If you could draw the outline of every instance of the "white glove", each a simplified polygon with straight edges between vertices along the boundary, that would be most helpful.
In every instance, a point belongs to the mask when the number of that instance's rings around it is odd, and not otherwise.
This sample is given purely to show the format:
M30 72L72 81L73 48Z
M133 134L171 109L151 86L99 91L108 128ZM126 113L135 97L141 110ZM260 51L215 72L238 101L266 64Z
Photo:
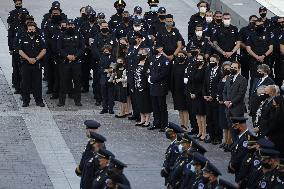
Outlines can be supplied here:
M184 84L187 84L188 82L188 78L184 78Z

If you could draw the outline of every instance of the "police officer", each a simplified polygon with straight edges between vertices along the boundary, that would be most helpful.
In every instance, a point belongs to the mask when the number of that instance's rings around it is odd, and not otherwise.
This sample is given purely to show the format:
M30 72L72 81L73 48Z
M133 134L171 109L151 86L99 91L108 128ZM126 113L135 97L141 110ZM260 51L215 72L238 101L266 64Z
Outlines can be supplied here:
M272 24L271 20L267 18L267 8L263 6L259 8L259 11L260 19L263 21L265 30L267 32L271 31Z
M250 57L250 63L251 81L251 85L254 81L256 77L257 67L260 64L265 64L269 65L272 70L272 65L270 61L270 56L273 51L273 46L270 33L266 32L265 31L264 24L262 20L258 19L255 24L255 32L252 32L249 36L249 37L247 41L247 52L249 53Z
M94 179L94 175L99 169L99 161L97 157L96 158L97 153L100 149L104 148L104 143L106 142L106 138L103 136L99 134L94 132L90 132L90 136L91 152L92 152L90 158L86 159L83 170L82 170L80 186L81 189L91 189L93 180Z
M121 0L116 0L118 1L115 1L114 5L115 9L116 7L117 13L111 16L110 19L109 24L108 22L109 26L109 27L111 31L114 31L117 27L122 21L122 13L123 13L126 6L126 5L125 1Z
M110 164L108 168L108 175L110 179L111 177L114 182L116 180L113 178L119 178L119 183L124 185L130 187L130 183L129 181L123 172L124 172L124 169L127 168L127 165L117 159L113 158L110 160Z
M25 8L20 8L18 13L18 19L13 22L10 26L8 30L8 44L10 53L12 56L12 65L13 69L12 76L12 83L15 90L14 94L20 94L21 92L20 86L21 88L20 68L21 66L18 52L19 40L22 36L26 34L27 29L26 24L26 19L29 14L28 10Z
M110 162L111 159L115 157L113 153L109 151L104 149L100 149L97 153L99 161L99 169L95 174L95 176L92 185L92 189L96 189L103 188L107 179L108 179L108 173L107 175L108 170L108 166Z
M74 101L76 106L82 106L81 101L81 59L84 52L84 40L82 36L75 29L74 21L70 18L67 22L67 26L66 31L61 37L58 41L58 45L59 53L60 57L64 58L65 62L59 67L59 71L61 76L60 81L60 86L59 101L58 106L60 107L65 105L66 94L68 93L68 89L70 81L73 80L74 86L73 93Z
M178 29L174 27L174 23L173 16L174 15L168 14L165 19L165 27L161 28L158 33L156 37L156 41L157 43L162 45L163 47L163 54L166 58L170 60L170 61L174 59L172 58L177 55L179 51L183 48L184 44L184 41Z
M239 189L237 188L239 187L234 184L228 181L221 178L218 179L218 184L216 188L217 189Z
M158 19L154 20L154 21L151 25L150 29L149 30L149 34L151 37L153 41L155 41L157 36L158 31L162 31L160 30L164 29L165 25L166 13L166 9L164 7L160 7L158 10L157 15L158 15Z
M156 21L157 19L158 21L158 15L157 15L159 0L148 0L148 4L150 8L151 9L147 12L146 13L145 11L144 18L149 28L153 25L151 24Z
M205 166L202 171L203 171L203 175L202 180L205 185L204 188L211 189L215 189L217 187L218 183L218 176L220 176L222 175L218 168L211 163L212 162L207 162ZM201 188L200 184L199 186L198 184L198 188Z
M279 69L279 72L274 73L276 74L275 78L276 76L276 85L277 83L280 87L282 84L283 87L284 79L284 63L283 65L284 59L284 24L283 17L281 23L281 27L282 29L281 34L279 38L280 48L280 54L281 52L280 57L281 55L280 59L281 63L277 69ZM283 94L284 90L283 88L282 90L282 86L281 88Z
M116 40L114 36L112 35L107 22L105 21L101 21L99 26L100 28L100 32L95 36L94 41L91 45L92 62L94 75L93 76L93 83L92 88L93 86L94 99L96 99L96 105L98 106L100 105L102 100L101 91L100 79L99 66L98 62L99 62L101 57L103 53L103 46L107 45L111 45L112 46L112 50L111 55L115 55L116 44Z
M80 159L80 164L76 167L75 172L77 176L81 176L84 166L86 160L90 158L92 154L92 148L90 136L91 136L90 133L93 132L97 132L98 128L102 125L101 124L94 120L85 120L84 123L86 131L86 137L88 138L88 142L83 153L82 154L81 161Z
M248 139L249 133L246 123L247 118L241 117L231 117L232 124L233 129L238 133L238 138L233 144L231 148L232 149L231 154L231 158L228 167L228 172L234 174L235 174L235 179L237 179L239 174L241 164L239 163L243 161L245 157L248 152L248 147L247 149L248 143Z
M99 27L96 21L96 13L97 12L93 11L89 13L88 20L83 26L81 26L80 32L83 36L85 41L85 51L82 62L82 92L84 93L89 92L89 80L90 70L92 67L93 66L92 63L91 46L94 41L94 39L96 36L100 31Z
M237 52L240 47L240 42L239 38L238 29L237 27L232 25L231 22L231 15L228 13L224 13L223 16L223 23L221 27L213 34L212 40L214 45L214 49L218 52L221 60L221 62L228 61L235 61Z
M13 9L13 10L9 12L9 15L7 19L8 26L10 27L12 23L16 21L17 20L18 20L19 9L22 8L22 0L12 0L14 1L15 9Z
M30 91L32 91L37 106L43 107L45 106L43 102L42 95L42 74L40 64L40 62L46 53L46 47L44 41L39 34L36 33L36 23L29 23L26 36L20 39L19 55L21 56L22 60L21 74L22 78L22 95L23 103L22 107L26 107L29 106L30 97Z
M165 178L165 186L167 186L169 181L169 177L171 173L172 170L173 172L173 167L176 160L180 154L179 154L177 142L177 133L184 133L184 130L179 126L171 122L169 122L169 124L166 128L166 133L165 131L166 138L170 140L171 142L167 149L165 154L165 158L161 172L161 176Z
M122 22L119 24L118 24L116 28L114 28L115 37L118 39L120 39L122 37L126 37L129 31L130 32L132 28L132 26L130 22L130 16L128 11L124 11L122 14Z
M160 132L164 132L165 128L168 124L168 114L167 107L166 98L168 91L168 75L170 72L169 60L165 57L163 50L163 46L159 44L157 44L155 48L155 50L154 54L150 59L149 72L149 76L148 81L150 84L150 95L152 98L152 103L154 120L152 126L147 129L149 130L160 129Z
M87 9L86 11L87 7L81 7L80 10L80 17L75 18L74 22L76 27L76 29L80 30L82 26L86 24L87 22L88 24L88 18ZM88 9L90 9L90 6L88 6Z
M206 13L210 8L208 3L202 0L197 4L197 5L199 12L191 16L191 17L188 23L188 40L193 36L194 36L195 31L195 27L199 24L201 24L205 22L205 15Z
M60 25L63 18L61 14L62 10L58 7L52 7L51 10L51 20L47 21L47 23L44 29L44 34L47 45L47 58L46 62L45 67L47 73L48 85L48 89L46 93L47 94L52 94L51 99L55 99L58 98L59 93L58 66L58 61L59 57L58 53L58 49L57 45L58 39L61 34Z
M143 24L143 20L139 19L135 19L131 22L133 23L133 27L131 29L127 34L127 36L126 36L130 45L132 46L136 44L135 37L136 39L136 33L138 32L143 36L143 40L146 46L147 45L149 47L153 46L152 45L152 41L150 37L148 37L148 33L146 29L145 29Z
M246 46L248 38L250 34L250 33L254 32L255 28L255 23L257 19L258 19L256 15L251 15L249 18L249 22L248 26L246 26L240 29L239 33L240 41L240 61L242 68L241 73L248 81L249 79L249 70L250 66L249 65L250 61L250 57L248 53L247 54Z

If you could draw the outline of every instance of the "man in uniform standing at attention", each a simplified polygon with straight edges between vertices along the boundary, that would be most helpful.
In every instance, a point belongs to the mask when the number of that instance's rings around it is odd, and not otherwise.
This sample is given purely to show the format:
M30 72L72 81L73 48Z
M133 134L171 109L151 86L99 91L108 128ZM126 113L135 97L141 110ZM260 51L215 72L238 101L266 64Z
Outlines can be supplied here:
M73 93L74 101L76 106L82 106L81 101L81 58L84 52L84 42L83 38L75 29L75 25L73 20L69 19L67 22L67 27L66 32L64 32L62 36L58 41L58 47L60 56L65 59L65 60L60 67L59 72L62 77L60 79L60 88L59 101L58 106L60 107L65 105L66 94L67 94L69 90L68 87L72 79L74 83L74 88Z
M45 105L42 98L42 72L40 64L40 60L45 56L46 52L46 47L44 41L38 33L36 33L36 24L31 22L28 26L27 33L24 37L20 39L19 55L21 56L22 60L21 74L22 78L22 95L23 103L22 107L28 107L30 100L30 91L32 91L37 106L44 107Z

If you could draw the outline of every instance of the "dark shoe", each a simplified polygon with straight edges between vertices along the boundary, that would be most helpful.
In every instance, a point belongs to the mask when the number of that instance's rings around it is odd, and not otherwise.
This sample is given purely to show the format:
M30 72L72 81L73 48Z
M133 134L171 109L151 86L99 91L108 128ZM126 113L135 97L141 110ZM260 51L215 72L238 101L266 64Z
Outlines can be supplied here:
M84 89L84 88L80 91L83 93L88 93L89 91L89 89Z
M142 120L139 118L138 118L134 121L139 122Z
M96 106L100 106L101 104L102 103L97 101L95 104Z
M150 127L150 123L147 125L143 124L142 127L146 127L144 128L149 127Z
M145 122L143 123L136 123L135 126L141 126L145 124Z
M22 107L28 107L29 105L29 103L23 103Z
M48 90L47 89L46 94L52 94L54 92L52 90Z
M104 110L101 110L100 114L104 114L109 112L108 111L107 109L102 109Z
M110 114L114 114L114 111L113 110L109 110L108 113Z
M226 144L223 149L224 149L224 152L231 152L231 148L230 145Z
M36 104L36 105L41 107L45 107L45 104L43 102L39 102L37 103Z
M65 103L61 102L60 102L56 105L59 107L65 106Z
M82 103L80 102L75 102L75 105L78 106L82 106Z
M54 94L49 98L52 99L58 99L59 97L59 95L55 94Z
M197 135L192 138L196 139L199 139L202 135Z
M211 139L209 138L205 138L204 141L206 143L211 143Z
M148 130L153 130L161 128L160 127L153 125L149 127Z
M125 115L115 115L115 118L125 118L127 116Z
M165 132L165 128L161 128L160 127L159 132Z
M21 94L21 90L17 89L18 90L15 90L14 94Z
M129 117L128 116L128 120L137 120L137 118L133 116Z
M228 144L222 143L223 144L219 145L219 148L223 148Z
M214 145L217 145L217 140L215 139L210 142Z

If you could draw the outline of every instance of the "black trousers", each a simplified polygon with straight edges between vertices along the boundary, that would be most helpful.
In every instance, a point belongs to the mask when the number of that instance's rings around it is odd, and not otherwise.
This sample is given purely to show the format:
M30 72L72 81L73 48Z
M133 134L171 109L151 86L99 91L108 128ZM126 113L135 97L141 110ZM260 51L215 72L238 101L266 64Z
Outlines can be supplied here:
M113 110L114 104L114 85L109 83L104 83L106 84L101 84L102 100L102 105L104 110Z
M82 84L82 88L86 90L89 90L89 78L91 67L91 55L90 50L87 49L86 48L85 53L82 60L82 65L81 69L82 69L81 79Z
M152 100L153 116L154 118L153 125L163 128L167 127L168 123L168 113L167 109L166 96L151 96Z
M249 55L245 54L242 54L240 57L239 61L241 64L241 75L245 77L248 81L249 80L250 64L250 59Z
M93 81L92 85L94 97L94 100L95 98L97 102L101 102L102 100L101 89L100 80L100 76L98 63L95 63L95 65L93 65Z
M42 95L42 70L39 63L34 64L36 65L32 65L25 63L23 63L22 67L21 65L22 87L21 85L22 93L22 98L24 103L29 103L30 101L30 93L32 93L34 98L37 103L43 102Z
M74 87L72 92L73 94L73 98L75 102L80 102L81 100L81 64L77 61L70 63L66 61L65 63L59 64L60 84L60 88L59 99L61 102L65 102L66 96L66 94L70 92L70 84L72 81L73 79L73 83Z
M213 101L211 102L207 102L206 105L207 105L206 110L206 114L207 130L212 141L213 140L222 140L223 136L223 134L222 130L219 126L219 119L218 121L219 116L218 114L219 112L218 107L218 103L217 101Z
M132 93L130 90L130 96L132 108L133 113L132 113L133 115L132 116L138 119L140 118L140 113L139 106L137 101L137 97L136 93L138 93L134 90Z
M20 61L20 57L18 53L13 52L12 59L12 66L13 70L12 75L12 84L13 84L15 89L18 90L20 90L21 82L21 73L20 68L21 64Z
M53 91L54 90L55 80L55 63L56 59L55 61L55 56L54 56L50 54L49 53L46 61L45 69L46 68L47 79L48 85L48 89L49 91Z

